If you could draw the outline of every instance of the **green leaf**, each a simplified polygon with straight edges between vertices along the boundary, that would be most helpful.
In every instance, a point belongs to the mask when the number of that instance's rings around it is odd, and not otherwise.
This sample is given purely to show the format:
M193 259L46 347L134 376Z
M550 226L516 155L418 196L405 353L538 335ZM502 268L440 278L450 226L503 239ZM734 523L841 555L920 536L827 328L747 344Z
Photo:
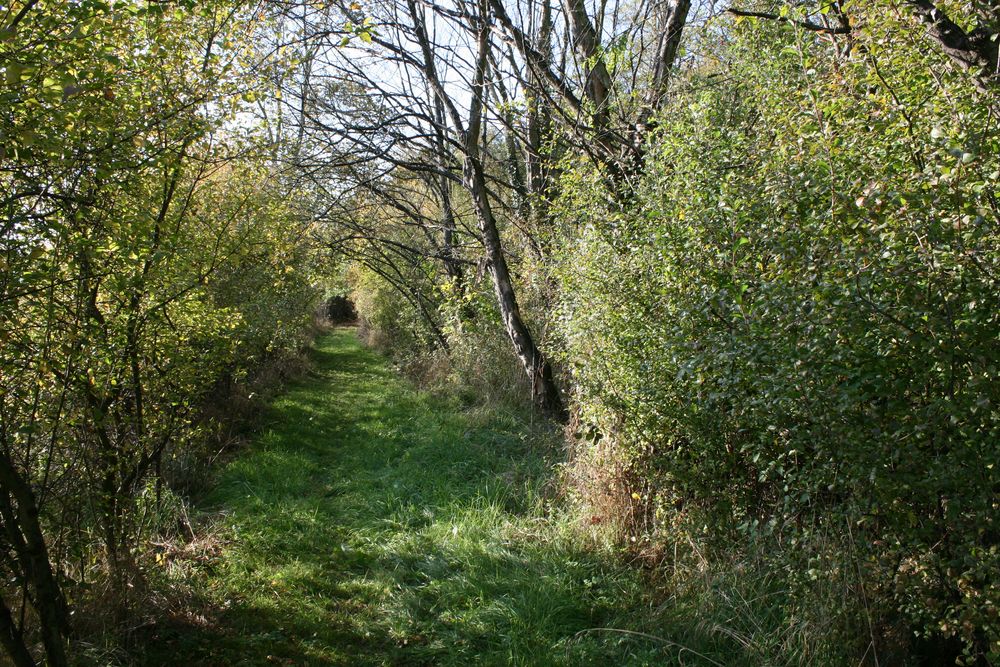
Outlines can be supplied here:
M19 63L11 63L7 65L5 75L7 85L13 86L18 84L21 79L21 75L24 69Z

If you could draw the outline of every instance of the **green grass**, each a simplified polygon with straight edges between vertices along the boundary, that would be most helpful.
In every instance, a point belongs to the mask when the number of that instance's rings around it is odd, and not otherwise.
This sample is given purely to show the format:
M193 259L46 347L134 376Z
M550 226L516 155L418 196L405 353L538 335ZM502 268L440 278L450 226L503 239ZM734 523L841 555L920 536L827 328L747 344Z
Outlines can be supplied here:
M339 330L317 341L312 374L275 401L262 434L219 473L216 485L200 505L224 546L216 559L183 575L208 611L208 621L200 624L161 624L151 633L137 661L144 664L449 665L699 665L740 663L737 642L699 629L680 605L658 605L640 571L623 563L613 550L550 499L559 434L520 417L443 405L399 377L384 358L362 347L351 330ZM714 662L683 646L716 656Z

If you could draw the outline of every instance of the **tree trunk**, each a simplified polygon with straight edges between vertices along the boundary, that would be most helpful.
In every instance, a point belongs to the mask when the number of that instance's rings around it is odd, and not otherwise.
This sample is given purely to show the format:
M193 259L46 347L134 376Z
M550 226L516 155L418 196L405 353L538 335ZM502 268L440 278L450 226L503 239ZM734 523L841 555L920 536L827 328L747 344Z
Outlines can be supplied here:
M968 33L950 19L943 11L928 0L905 0L915 15L927 28L928 36L938 44L947 56L966 70L973 70L976 84L979 89L985 91L996 85L1000 76L1000 45L994 40L996 24L994 23L988 27L980 27ZM991 17L996 22L996 10L989 11L981 10L980 14L981 18Z
M467 126L463 129L458 108L451 101L437 74L434 62L435 56L425 29L422 16L414 0L408 0L407 5L414 22L415 34L424 58L423 73L431 87L452 116L454 129L462 134L462 146L465 156L463 167L463 183L473 201L503 323L516 353L531 381L533 403L541 410L563 421L566 415L549 362L537 347L521 315L489 197L484 167L480 155L480 143L483 137L482 123L490 45L489 0L478 0L478 14L474 17L477 45L475 73L472 83Z
M548 207L550 192L550 171L547 152L552 136L552 121L545 81L534 68L529 68L529 87L526 92L527 112L527 140L525 160L526 179L533 226L537 228L549 222ZM534 44L535 51L540 54L546 67L551 67L551 37L553 28L551 6L548 0L543 0L540 21ZM544 250L546 244L544 239L541 244Z
M563 4L566 17L569 24L574 47L584 72L585 79L584 86L586 97L593 106L591 116L599 138L607 125L612 82L601 52L600 38L589 17L584 0L564 0Z
M479 146L482 136L482 112L485 102L489 41L488 2L480 0L477 30L478 54L473 84L468 127L465 138L465 158L463 170L463 181L475 204L477 220L482 235L487 258L503 323L518 356L531 382L532 401L541 410L561 420L567 417L548 361L537 347L521 315L489 197Z
M648 111L654 111L660 108L665 97L673 67L676 61L683 29L686 23L691 4L690 0L669 0L661 24L661 30L653 68L653 79L650 90L650 98L647 105Z
M32 601L39 618L41 635L47 658L47 663L53 667L65 667L67 662L64 642L69 633L69 615L65 599L51 567L47 548L41 528L37 504L31 488L18 472L6 453L0 453L0 488L4 490L3 499L4 503L3 522L26 579L34 593Z
M529 330L522 318L497 227L488 198L482 166L477 159L470 156L466 158L464 170L465 185L473 196L476 207L477 222L483 237L487 260L494 285L494 289L504 326L518 356L531 382L532 402L542 411L560 420L565 420L566 413L555 382L550 364L535 344Z
M6 650L15 667L35 667L35 663L26 646L20 629L16 626L9 608L5 601L0 598L0 641Z
M443 105L438 96L434 95L435 125L436 156L440 173L437 178L441 204L441 221L443 236L443 254L446 273L457 290L461 293L464 289L464 273L462 267L455 254L457 228L451 196L452 182L446 174L450 166L450 160L445 139L445 133L447 126L447 121Z

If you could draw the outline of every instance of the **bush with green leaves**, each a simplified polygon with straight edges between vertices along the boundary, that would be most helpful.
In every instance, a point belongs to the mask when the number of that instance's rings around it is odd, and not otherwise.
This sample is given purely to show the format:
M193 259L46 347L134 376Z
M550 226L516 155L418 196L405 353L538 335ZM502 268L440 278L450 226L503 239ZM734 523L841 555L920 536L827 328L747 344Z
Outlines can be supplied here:
M299 346L315 300L310 257L302 241L304 223L289 203L255 131L239 125L240 93L260 85L248 65L256 47L251 36L261 16L238 2L184 3L176 8L148 3L28 3L7 28L0 51L5 86L0 95L0 348L0 495L4 584L0 589L3 644L16 664L31 664L34 641L41 638L49 664L65 664L63 641L70 631L69 607L95 601L111 621L123 621L139 586L149 524L148 489L160 485L168 458L183 454L203 437L203 407L222 376L247 372L274 352ZM100 621L100 613L74 618L77 625ZM15 622L6 611L24 609Z
M918 28L873 9L853 36L850 55L837 55L814 33L779 23L748 21L733 28L720 71L698 72L677 87L648 146L648 171L625 206L612 207L592 166L571 163L563 180L562 220L575 231L563 252L561 330L583 428L627 468L618 478L641 500L655 540L676 539L679 529L723 550L747 538L771 540L776 560L788 564L802 591L816 579L856 572L855 592L880 624L905 626L934 642L960 643L966 659L1000 657L998 616L1000 441L1000 140L997 95L978 91L965 74L942 68L940 56L919 48ZM842 610L857 617L859 605Z

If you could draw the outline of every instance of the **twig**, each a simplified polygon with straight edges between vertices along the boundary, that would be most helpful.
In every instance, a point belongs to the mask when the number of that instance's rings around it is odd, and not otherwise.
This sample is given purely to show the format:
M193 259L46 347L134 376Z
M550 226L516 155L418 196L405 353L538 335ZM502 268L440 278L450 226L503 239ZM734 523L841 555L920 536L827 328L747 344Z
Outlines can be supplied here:
M747 17L760 18L793 24L810 31L831 34L851 34L852 28L848 26L829 27L803 20L797 20L776 14L761 12L747 11L734 8L728 8L727 12L740 17Z

